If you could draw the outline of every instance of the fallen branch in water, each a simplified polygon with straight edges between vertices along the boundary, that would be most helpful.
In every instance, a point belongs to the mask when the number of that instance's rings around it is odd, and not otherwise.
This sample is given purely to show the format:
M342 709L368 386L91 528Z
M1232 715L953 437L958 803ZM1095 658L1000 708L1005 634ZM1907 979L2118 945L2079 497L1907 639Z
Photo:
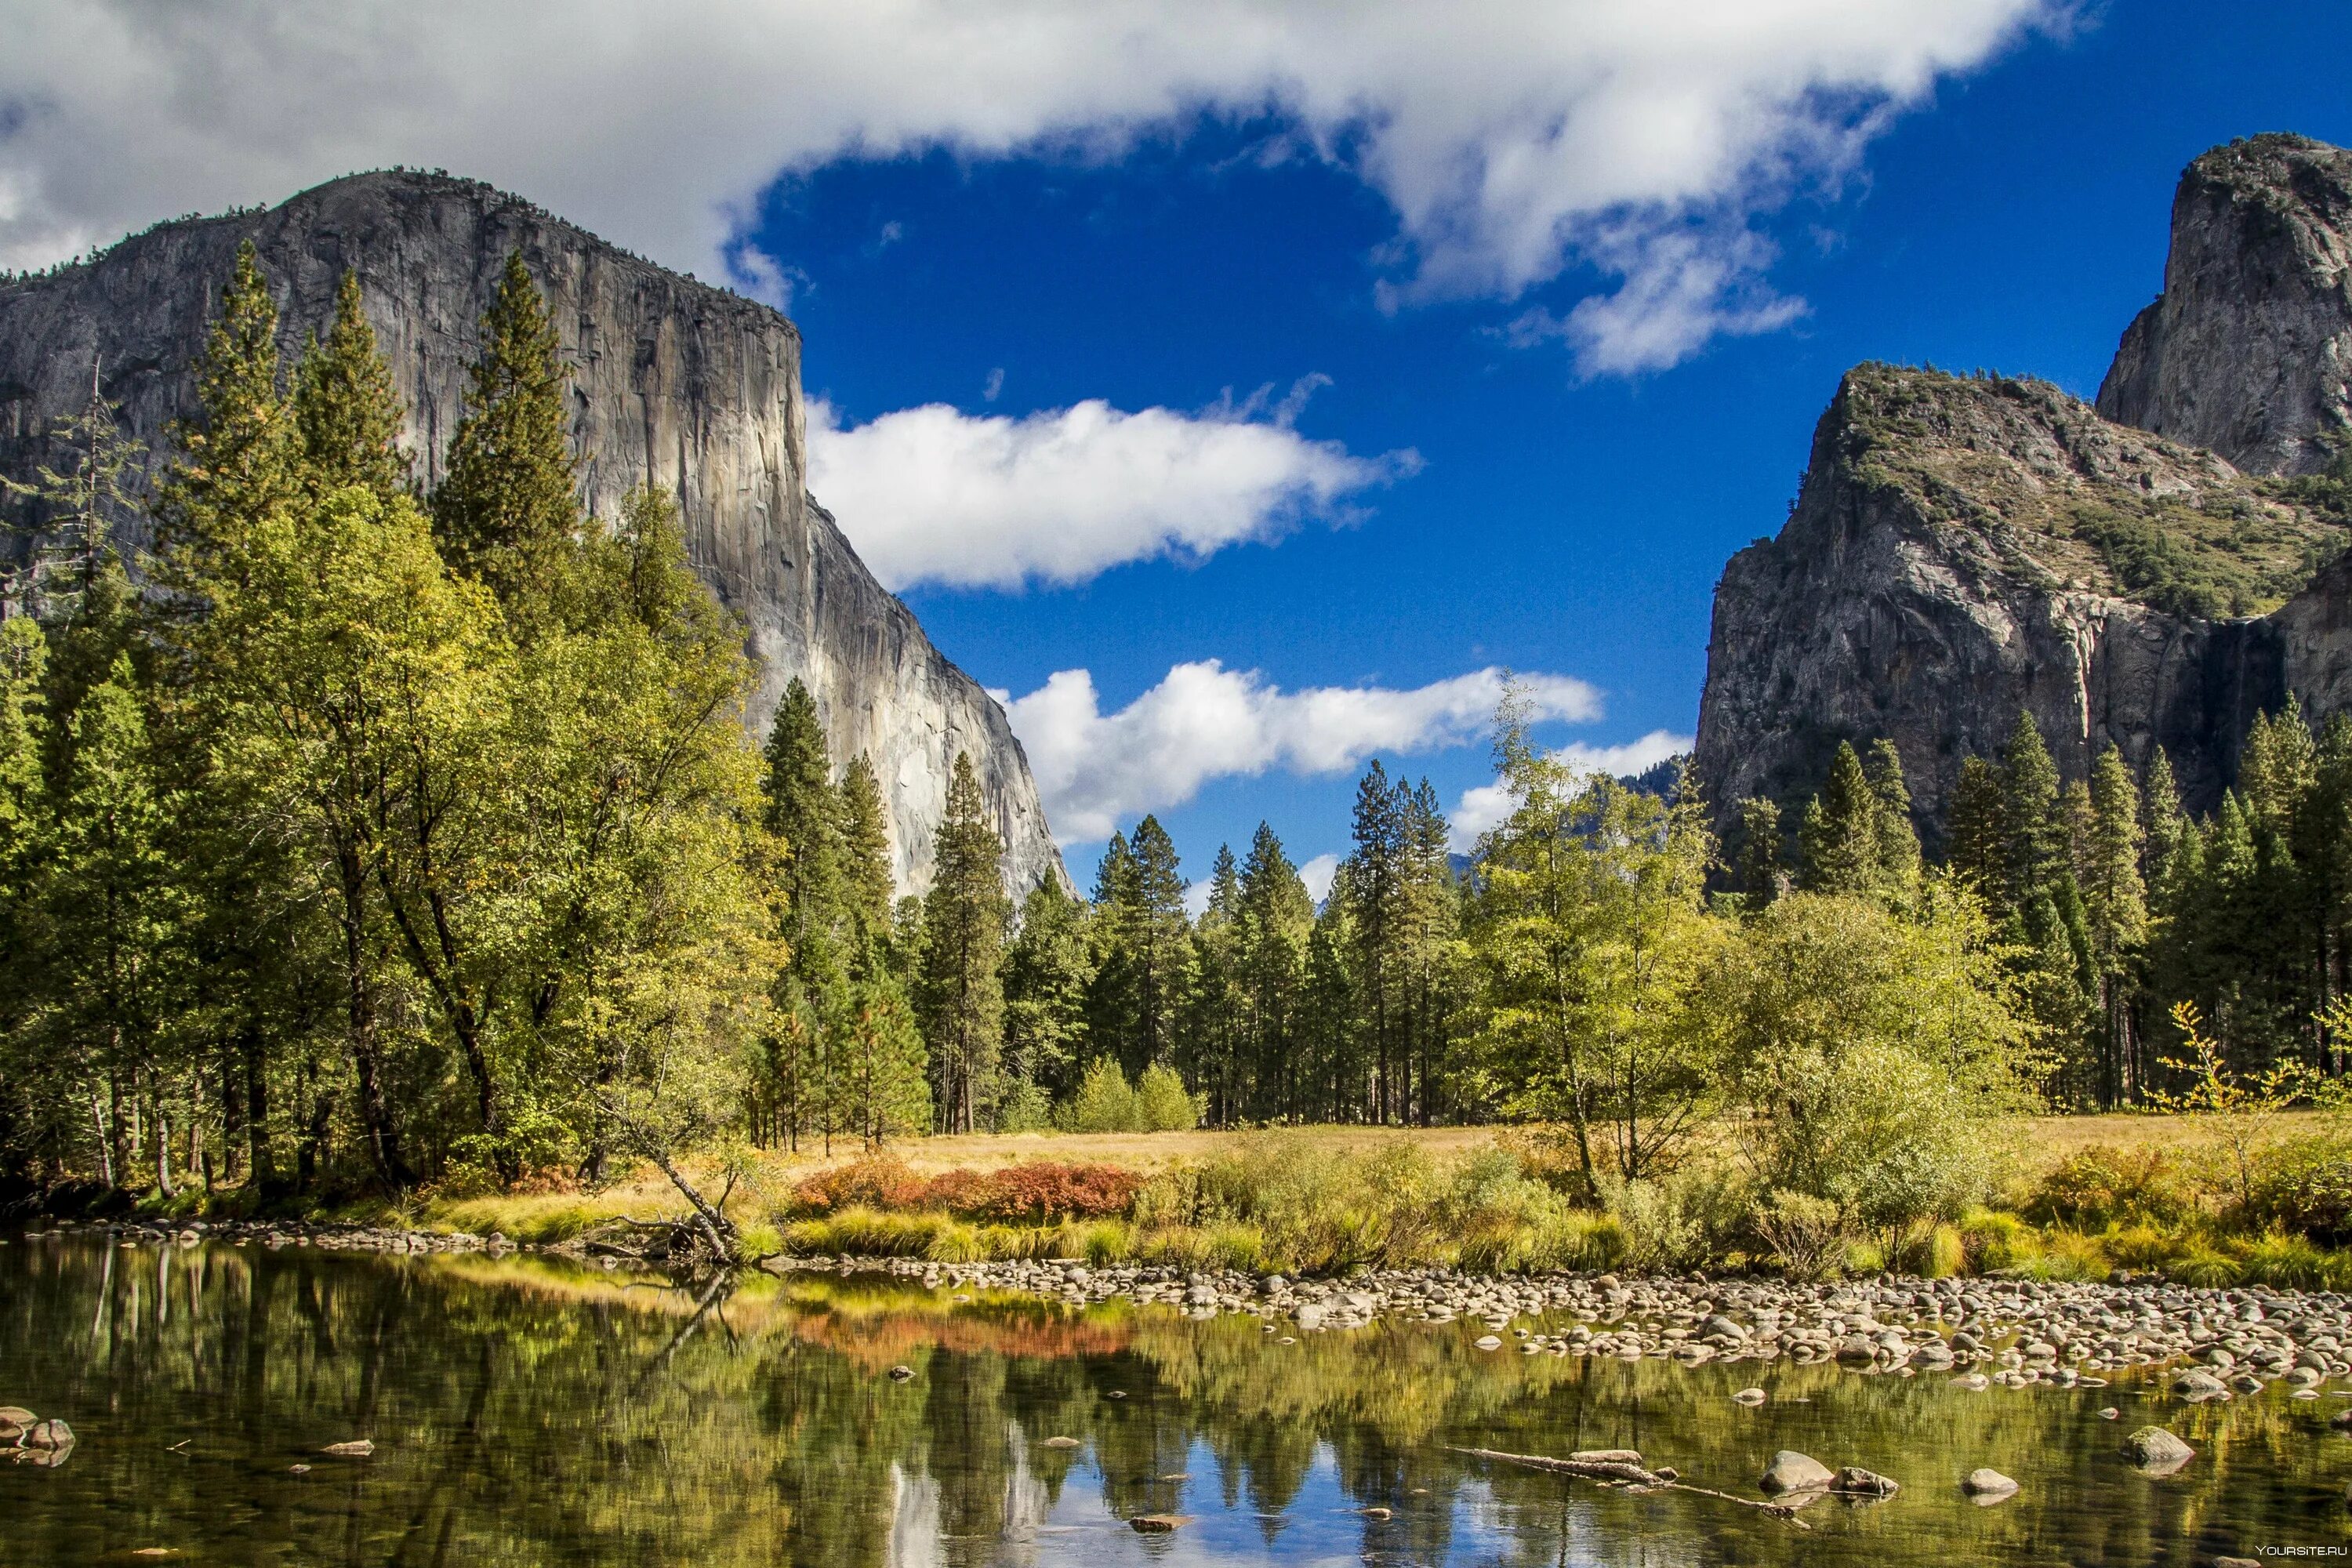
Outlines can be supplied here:
M1608 1450L1561 1458L1448 1445L1448 1451L1490 1461L1511 1464L1544 1471L1652 1489L1675 1489L1729 1501L1782 1520L1798 1529L1810 1530L1791 1505L1741 1497L1683 1481L1672 1474L1652 1470L1634 1458L1624 1458L1631 1450Z

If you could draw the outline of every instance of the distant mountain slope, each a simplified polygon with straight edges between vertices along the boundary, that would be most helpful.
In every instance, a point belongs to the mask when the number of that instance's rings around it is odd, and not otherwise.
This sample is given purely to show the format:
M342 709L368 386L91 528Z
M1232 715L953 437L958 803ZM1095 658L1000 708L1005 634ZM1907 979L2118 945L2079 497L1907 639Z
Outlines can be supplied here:
M476 324L506 255L518 247L548 297L574 374L574 433L590 506L609 515L630 487L653 481L677 496L696 571L746 623L762 673L752 721L762 727L791 677L803 678L817 699L837 763L862 750L872 757L889 807L900 890L927 888L950 768L958 751L971 752L1008 846L1007 885L1017 890L1063 873L1024 753L999 703L931 645L909 610L875 582L833 520L805 494L806 456L798 329L772 310L644 262L519 198L478 183L413 173L377 173L332 181L268 210L165 223L79 266L0 283L0 472L23 476L43 458L49 423L86 400L93 354L134 433L160 447L168 421L193 411L193 365L238 242L252 237L280 305L280 350L290 357L330 320L341 274L353 269L408 409L410 447L429 480L457 416L464 370L476 354Z

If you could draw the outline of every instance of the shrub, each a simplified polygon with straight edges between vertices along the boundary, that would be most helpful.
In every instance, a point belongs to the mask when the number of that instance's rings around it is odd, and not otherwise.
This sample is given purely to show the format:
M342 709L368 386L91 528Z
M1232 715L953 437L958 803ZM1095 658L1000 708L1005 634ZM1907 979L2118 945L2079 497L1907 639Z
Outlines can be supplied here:
M1706 1265L1718 1256L1747 1221L1748 1205L1745 1187L1722 1169L1684 1168L1657 1178L1625 1182L1604 1177L1603 1196L1608 1211L1617 1219L1624 1239L1624 1262L1639 1270L1678 1273Z
M974 1217L1002 1222L1021 1221L1042 1224L1062 1217L1101 1218L1125 1215L1132 1206L1144 1180L1134 1171L1110 1165L1035 1162L1009 1166L969 1184L958 1184L959 1201L936 1201L936 1205ZM935 1195L948 1177L971 1177L971 1172L951 1172L932 1184Z
M1193 1131L1199 1124L1205 1109L1203 1100L1186 1092L1178 1073L1164 1065L1155 1064L1144 1071L1134 1091L1134 1131Z
M870 1154L838 1167L816 1173L800 1182L795 1190L796 1201L804 1211L822 1214L855 1205L888 1210L903 1210L918 1206L925 1186L923 1180L893 1153Z
M1848 1237L1842 1206L1830 1200L1786 1189L1775 1189L1753 1205L1749 1223L1784 1274L1801 1282L1824 1279L1843 1258Z
M2352 1142L2337 1136L2297 1139L2266 1153L2258 1163L2250 1195L2237 1217L2251 1226L2302 1236L2324 1246L2339 1247L2352 1242Z
M2194 1203L2160 1151L2095 1146L2067 1156L2036 1185L2024 1205L2026 1215L2040 1223L2095 1230L2113 1225L2176 1225L2193 1212Z
M996 1106L993 1118L994 1130L1001 1133L1018 1133L1047 1131L1053 1124L1052 1107L1045 1089L1025 1079L1014 1079L1009 1083L1003 1097Z
M1977 1209L1966 1214L1958 1226L1963 1250L1972 1273L1991 1273L2021 1266L2040 1253L2039 1240L2030 1225L2011 1213Z
M1106 1056L1096 1060L1087 1071L1073 1096L1055 1114L1056 1124L1068 1132L1109 1133L1137 1131L1138 1114L1135 1093L1116 1062Z

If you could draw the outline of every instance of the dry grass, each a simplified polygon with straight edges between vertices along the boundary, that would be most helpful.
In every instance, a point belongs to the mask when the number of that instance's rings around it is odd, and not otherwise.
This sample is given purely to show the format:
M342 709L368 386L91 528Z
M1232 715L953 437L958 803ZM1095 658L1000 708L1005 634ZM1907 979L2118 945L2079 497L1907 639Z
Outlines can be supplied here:
M1205 1162L1268 1133L1202 1130L1186 1132L1096 1134L972 1134L902 1140L890 1152L925 1175L959 1168L988 1171L1034 1160L1108 1163L1149 1173ZM677 1215L685 1206L665 1180L648 1168L595 1193L430 1198L403 1216L403 1223L480 1234L497 1230L518 1241L561 1241L623 1215ZM2092 1147L2158 1148L2187 1165L2218 1159L2223 1152L2223 1130L2211 1117L2116 1114L2021 1118L2000 1129L2004 1185L2023 1190L2069 1155ZM1284 1130L1276 1135L1321 1151L1363 1152L1407 1143L1444 1166L1493 1144L1503 1129L1488 1126L1398 1129L1329 1124ZM827 1155L815 1144L795 1152L764 1152L739 1184L731 1209L746 1219L762 1218L782 1205L808 1173L853 1160L862 1151L845 1139ZM2282 1135L2317 1131L2322 1119L2315 1113L2282 1116L2273 1129ZM688 1163L688 1172L717 1187L721 1180L708 1163Z

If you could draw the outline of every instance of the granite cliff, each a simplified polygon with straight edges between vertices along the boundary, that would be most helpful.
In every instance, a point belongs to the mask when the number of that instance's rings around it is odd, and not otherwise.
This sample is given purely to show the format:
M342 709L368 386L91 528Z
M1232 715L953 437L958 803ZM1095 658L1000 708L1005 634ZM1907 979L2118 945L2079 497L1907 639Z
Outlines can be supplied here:
M573 430L588 506L609 516L628 489L650 481L676 496L695 570L744 624L761 677L751 721L761 730L793 676L814 694L837 761L864 751L873 761L890 810L895 865L901 892L926 889L950 768L958 751L971 753L1007 845L1006 882L1016 891L1064 874L1023 752L999 703L931 644L909 610L873 578L832 518L808 496L799 332L777 311L634 258L521 199L475 182L398 171L351 176L304 193L272 209L166 222L87 261L37 277L0 281L0 474L26 475L42 459L51 422L86 402L93 359L129 429L162 458L168 422L193 410L193 366L239 242L251 237L279 303L281 352L290 357L330 320L341 275L353 271L407 407L409 444L421 477L431 482L454 422L480 314L506 256L518 248L549 299L573 375Z
M1801 490L1781 531L1735 554L1717 587L1695 764L1723 820L1751 794L1796 805L1817 786L1838 742L1887 736L1899 747L1923 826L1934 837L1963 759L1997 751L2021 709L2033 713L2063 772L2077 778L2110 742L2136 767L2164 746L2192 808L2209 809L2234 777L2239 745L2252 717L2295 694L2316 717L2352 710L2352 564L2328 565L2352 540L2341 496L2305 478L2326 468L2347 417L2346 379L2352 355L2352 154L2300 138L2264 136L2207 153L2182 175L2163 293L2126 330L2095 409L2044 383L1868 364L1849 373L1819 425Z

